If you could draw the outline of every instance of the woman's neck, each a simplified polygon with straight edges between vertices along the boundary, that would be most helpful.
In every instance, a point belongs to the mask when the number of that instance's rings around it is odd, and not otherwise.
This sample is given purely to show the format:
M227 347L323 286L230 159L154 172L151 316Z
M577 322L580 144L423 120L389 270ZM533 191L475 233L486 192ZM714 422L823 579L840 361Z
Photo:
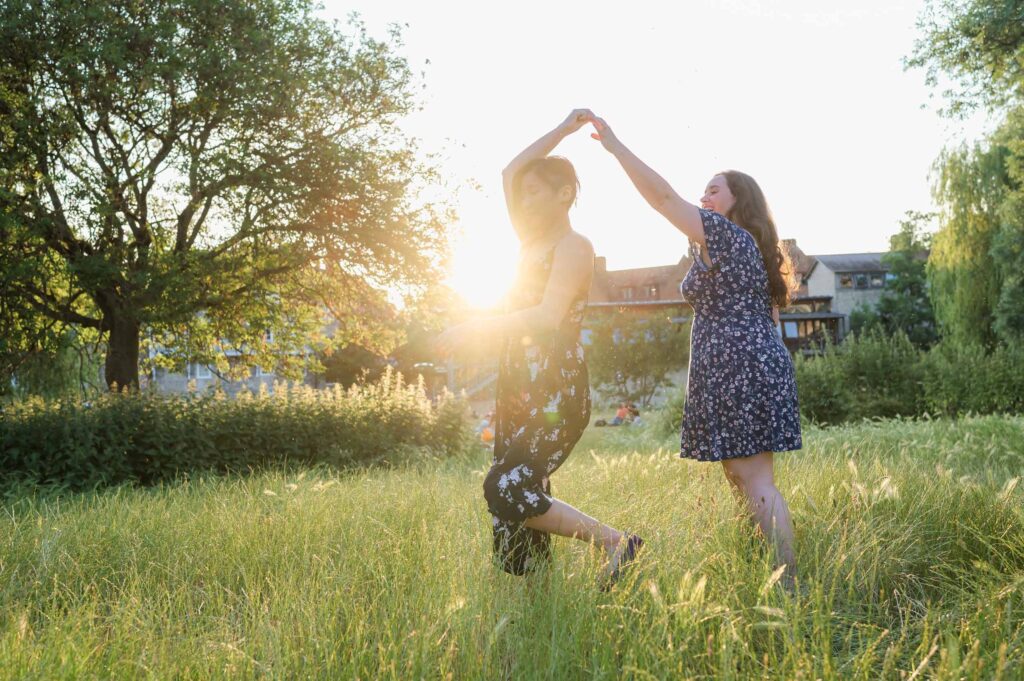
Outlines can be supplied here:
M523 241L522 246L523 250L533 250L546 249L552 246L562 239L572 228L568 216L541 230L535 235Z

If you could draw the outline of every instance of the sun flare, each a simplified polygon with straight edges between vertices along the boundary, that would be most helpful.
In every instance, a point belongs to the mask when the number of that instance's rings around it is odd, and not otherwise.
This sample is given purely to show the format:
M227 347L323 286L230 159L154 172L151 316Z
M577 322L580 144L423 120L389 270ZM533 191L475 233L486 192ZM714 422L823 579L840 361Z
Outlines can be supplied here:
M499 305L503 297L512 285L514 279L516 253L497 247L492 239L467 238L462 240L456 245L453 255L451 269L446 283L472 307L483 309L492 308Z

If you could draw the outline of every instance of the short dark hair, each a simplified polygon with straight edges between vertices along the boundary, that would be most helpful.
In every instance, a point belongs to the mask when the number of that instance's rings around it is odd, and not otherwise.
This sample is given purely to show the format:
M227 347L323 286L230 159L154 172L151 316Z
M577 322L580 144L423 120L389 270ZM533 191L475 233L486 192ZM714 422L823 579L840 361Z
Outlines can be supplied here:
M543 158L534 159L526 163L516 174L513 181L513 194L516 204L518 204L522 180L528 172L534 172L550 187L556 191L567 185L572 189L570 204L575 202L580 189L580 184L574 167L568 159L560 156L548 156Z

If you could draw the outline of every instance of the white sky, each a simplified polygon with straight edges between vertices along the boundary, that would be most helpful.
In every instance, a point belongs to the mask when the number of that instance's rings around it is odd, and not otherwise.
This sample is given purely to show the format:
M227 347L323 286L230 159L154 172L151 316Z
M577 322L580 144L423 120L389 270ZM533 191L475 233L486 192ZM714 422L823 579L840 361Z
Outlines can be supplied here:
M697 202L709 177L721 169L737 169L751 174L764 189L783 238L792 237L807 254L882 251L906 210L932 210L930 168L942 147L979 136L985 122L955 123L940 118L920 70L904 72L901 59L912 52L922 2L741 1L691 2L576 3L528 0L507 3L405 0L325 1L325 15L342 19L358 11L373 36L383 37L387 24L402 23L406 56L414 70L423 72L422 110L405 124L426 151L441 152L446 173L456 181L479 182L479 189L461 191L458 209L461 217L450 283L473 304L492 304L512 279L517 245L501 199L500 171L511 158L577 107L588 107L607 120L623 142L663 176L688 200ZM611 269L672 264L685 252L685 239L641 200L616 162L589 135L588 126L555 150L575 163L583 189L571 217L575 228L590 238Z

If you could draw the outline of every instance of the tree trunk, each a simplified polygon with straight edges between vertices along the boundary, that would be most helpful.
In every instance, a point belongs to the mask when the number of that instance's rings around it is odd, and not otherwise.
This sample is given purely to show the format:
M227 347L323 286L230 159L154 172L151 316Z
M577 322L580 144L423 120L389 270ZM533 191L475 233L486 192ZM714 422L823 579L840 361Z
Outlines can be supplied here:
M140 323L135 319L115 313L110 316L110 331L105 366L105 380L108 388L113 389L134 391L139 389L139 367Z

